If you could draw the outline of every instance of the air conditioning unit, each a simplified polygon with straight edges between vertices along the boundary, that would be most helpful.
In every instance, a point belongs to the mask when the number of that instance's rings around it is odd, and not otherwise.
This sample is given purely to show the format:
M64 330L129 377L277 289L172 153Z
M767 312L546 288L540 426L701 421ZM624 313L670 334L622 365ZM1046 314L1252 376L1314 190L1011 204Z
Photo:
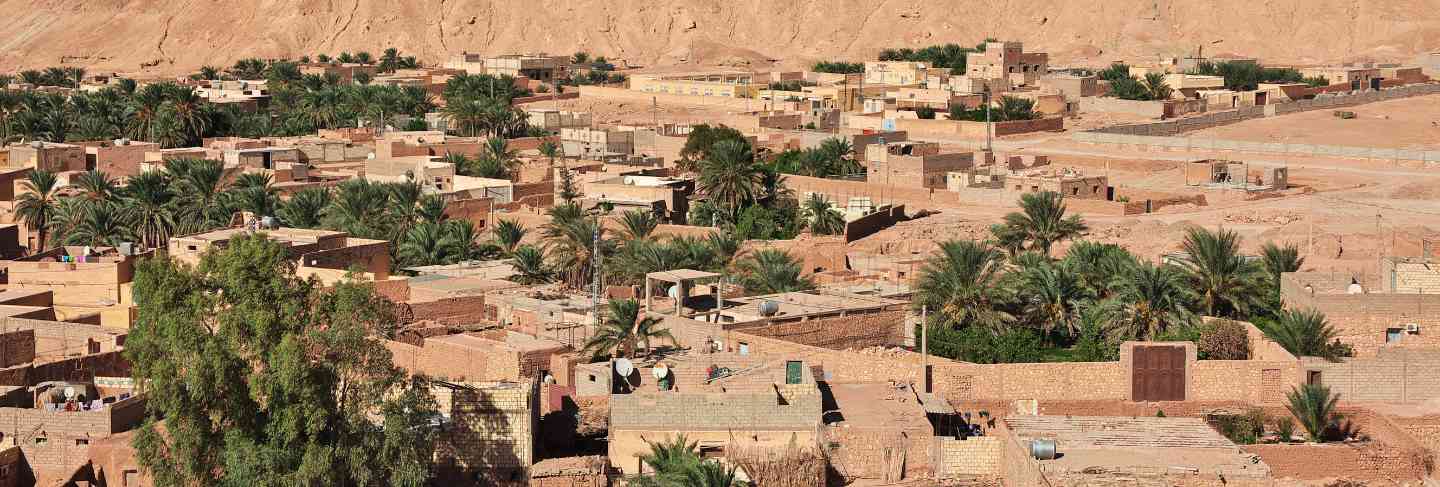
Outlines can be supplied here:
M1420 331L1420 327L1418 323L1408 323L1405 328L1407 333L1412 334L1418 334Z

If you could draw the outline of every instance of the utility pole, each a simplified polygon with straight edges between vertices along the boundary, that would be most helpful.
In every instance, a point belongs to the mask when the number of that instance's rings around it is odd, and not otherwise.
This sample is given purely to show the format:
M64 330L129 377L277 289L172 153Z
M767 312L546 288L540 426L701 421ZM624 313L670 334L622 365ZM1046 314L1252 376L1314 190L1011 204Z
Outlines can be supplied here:
M592 313L594 317L594 324L597 330L601 323L601 305L600 301L601 291L601 254L600 250L601 236L601 221L597 215L596 220L596 225L593 236L592 271L593 273L592 278L593 282L592 287Z
M991 103L990 88L988 82L987 82L984 87L982 100L985 106L986 130L986 152L993 155L992 139L993 127L991 119L991 111L990 107Z

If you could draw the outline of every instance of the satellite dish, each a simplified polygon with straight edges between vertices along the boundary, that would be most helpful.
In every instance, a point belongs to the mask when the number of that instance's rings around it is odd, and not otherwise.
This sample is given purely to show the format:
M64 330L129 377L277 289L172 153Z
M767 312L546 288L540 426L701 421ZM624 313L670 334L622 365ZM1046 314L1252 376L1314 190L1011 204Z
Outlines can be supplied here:
M724 345L723 341L719 339L715 339L713 343L715 351L723 351L724 349Z
M375 158L375 153L371 152L372 153L368 153L366 157L368 161L369 160L374 160Z
M669 371L667 365L663 364L657 364L652 370L652 375L657 379L662 379L669 375Z
M667 291L667 296L673 299L680 299L680 292L679 285L672 285Z
M780 309L780 305L778 302L771 300L765 300L760 303L758 307L762 315L767 317L776 315Z
M43 149L44 147L44 141L40 141L36 140L38 141L32 141L30 144L31 147L37 149Z
M634 364L629 359L623 358L619 358L614 361L614 368L617 374L623 377L629 377L634 371Z
M64 397L68 400L76 398L76 392L73 387L68 386L63 389L63 393Z

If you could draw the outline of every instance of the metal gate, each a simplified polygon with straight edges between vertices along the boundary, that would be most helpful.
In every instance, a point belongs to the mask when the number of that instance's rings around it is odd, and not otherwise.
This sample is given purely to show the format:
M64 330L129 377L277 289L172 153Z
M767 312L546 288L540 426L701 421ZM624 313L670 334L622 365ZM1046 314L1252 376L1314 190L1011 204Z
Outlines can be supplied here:
M1185 401L1186 369L1186 357L1185 348L1180 346L1136 346L1133 352L1132 375L1132 401Z

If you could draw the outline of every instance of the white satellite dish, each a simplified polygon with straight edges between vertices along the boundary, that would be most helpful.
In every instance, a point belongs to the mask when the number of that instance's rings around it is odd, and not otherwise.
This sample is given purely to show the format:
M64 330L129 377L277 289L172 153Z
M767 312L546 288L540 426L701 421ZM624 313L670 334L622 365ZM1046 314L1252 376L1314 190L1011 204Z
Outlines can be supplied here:
M715 339L713 343L714 343L714 347L715 351L723 351L725 350L723 341L719 339Z
M614 361L614 368L617 374L618 374L622 377L629 377L634 371L634 364L629 359L623 358L619 358Z
M664 363L658 364L652 369L652 375L657 379L662 379L668 376L669 372L668 368Z
M76 398L76 392L73 387L68 386L63 389L63 393L64 397L68 400Z

